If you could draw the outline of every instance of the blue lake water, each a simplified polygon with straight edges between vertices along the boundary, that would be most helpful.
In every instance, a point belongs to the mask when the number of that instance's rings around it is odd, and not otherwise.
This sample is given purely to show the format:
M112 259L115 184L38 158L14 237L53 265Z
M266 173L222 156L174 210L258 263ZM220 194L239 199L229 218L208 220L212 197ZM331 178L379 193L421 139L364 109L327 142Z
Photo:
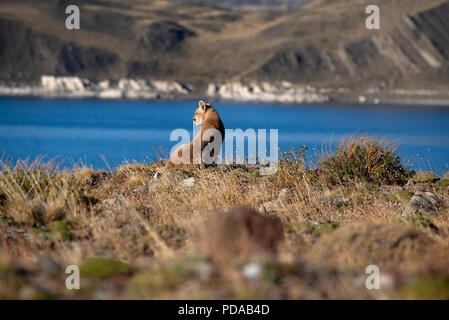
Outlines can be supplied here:
M47 159L57 158L65 161L64 165L69 166L76 162L98 168L107 168L106 161L111 168L126 160L148 161L150 159L156 160L159 146L168 151L177 143L170 141L170 133L177 128L184 128L192 132L192 116L198 102L174 102L74 100L18 98L0 98L0 158L15 160L43 156ZM279 148L283 151L288 148L303 145L320 150L331 142L336 143L344 136L356 133L368 133L388 138L400 145L399 150L401 154L415 169L424 170L432 169L441 174L449 170L449 108L367 106L315 106L292 106L269 104L256 104L216 102L212 104L218 110L226 128L279 129Z

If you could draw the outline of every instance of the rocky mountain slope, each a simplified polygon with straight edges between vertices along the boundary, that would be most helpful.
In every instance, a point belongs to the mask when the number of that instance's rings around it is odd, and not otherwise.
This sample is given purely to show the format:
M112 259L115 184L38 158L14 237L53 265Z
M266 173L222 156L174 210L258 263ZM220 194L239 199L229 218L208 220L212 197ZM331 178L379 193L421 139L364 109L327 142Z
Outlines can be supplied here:
M213 5L226 8L230 8L240 10L269 10L273 9L280 10L293 10L298 8L311 1L312 0L191 0L192 3L200 3L209 5ZM177 3L181 3L185 0L171 0Z
M107 79L115 81L125 78L152 80L175 80L205 91L209 83L265 81L274 82L286 80L295 84L359 89L374 88L429 88L443 90L449 86L449 0L418 1L414 0L378 1L381 12L381 30L369 30L365 29L365 5L356 0L342 1L314 0L293 11L271 10L248 11L228 9L201 3L187 3L183 1L97 0L82 0L78 1L52 0L37 3L30 0L0 0L0 82L4 85L35 84L40 82L42 75L63 76L74 76L99 82ZM69 30L65 29L65 7L73 2L81 8L81 30Z
M311 78L320 79L331 73L337 78L345 78L356 79L362 77L384 79L390 81L396 81L411 74L425 79L432 80L440 73L446 74L448 70L449 54L449 1L412 16L407 15L400 19L394 27L385 32L380 32L374 36L350 42L344 45L329 49L320 49L313 45L308 45L298 50L287 50L278 52L261 67L254 72L255 76L273 79L283 77L289 80L304 81Z

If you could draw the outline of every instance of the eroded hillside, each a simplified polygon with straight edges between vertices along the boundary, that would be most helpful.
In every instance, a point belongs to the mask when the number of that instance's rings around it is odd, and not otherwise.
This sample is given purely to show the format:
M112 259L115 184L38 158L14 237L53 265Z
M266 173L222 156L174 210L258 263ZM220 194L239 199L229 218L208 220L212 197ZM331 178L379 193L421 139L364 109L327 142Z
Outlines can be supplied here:
M65 29L65 9L70 1L55 0L36 3L29 0L12 1L4 0L0 2L0 80L5 83L37 82L42 74L61 76L73 75L96 80L121 78L166 79L201 85L211 82L263 80L289 80L296 83L366 87L377 85L384 87L410 86L431 87L447 87L449 52L449 2L441 0L419 1L414 0L378 1L381 12L381 30L366 30L365 25L365 4L361 1L336 1L314 0L293 11L272 10L254 11L234 10L198 3L193 4L165 1L139 1L91 0L75 1L81 8L81 30L72 31Z

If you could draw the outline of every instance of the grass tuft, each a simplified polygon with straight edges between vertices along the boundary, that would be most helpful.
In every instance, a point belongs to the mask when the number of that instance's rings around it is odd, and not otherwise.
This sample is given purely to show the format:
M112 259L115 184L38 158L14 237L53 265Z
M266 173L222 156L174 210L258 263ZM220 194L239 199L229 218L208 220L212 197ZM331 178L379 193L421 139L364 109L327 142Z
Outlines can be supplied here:
M397 146L391 144L386 140L368 136L363 134L359 136L351 136L343 139L335 151L330 153L320 160L321 167L326 170L327 177L331 183L340 183L350 181L366 182L378 184L401 184L407 181L413 172L405 168L397 154Z
M119 261L111 259L100 257L92 257L84 261L80 268L80 272L81 276L93 278L107 278L112 276L121 275L129 275L133 272L133 268L129 264Z

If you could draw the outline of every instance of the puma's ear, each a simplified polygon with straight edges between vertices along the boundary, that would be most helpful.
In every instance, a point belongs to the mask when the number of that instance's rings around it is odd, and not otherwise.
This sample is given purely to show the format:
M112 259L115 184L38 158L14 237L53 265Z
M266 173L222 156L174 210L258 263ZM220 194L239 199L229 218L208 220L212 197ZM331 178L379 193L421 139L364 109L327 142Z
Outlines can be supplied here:
M206 109L206 105L203 100L200 100L199 103L199 108L203 110L204 112Z

